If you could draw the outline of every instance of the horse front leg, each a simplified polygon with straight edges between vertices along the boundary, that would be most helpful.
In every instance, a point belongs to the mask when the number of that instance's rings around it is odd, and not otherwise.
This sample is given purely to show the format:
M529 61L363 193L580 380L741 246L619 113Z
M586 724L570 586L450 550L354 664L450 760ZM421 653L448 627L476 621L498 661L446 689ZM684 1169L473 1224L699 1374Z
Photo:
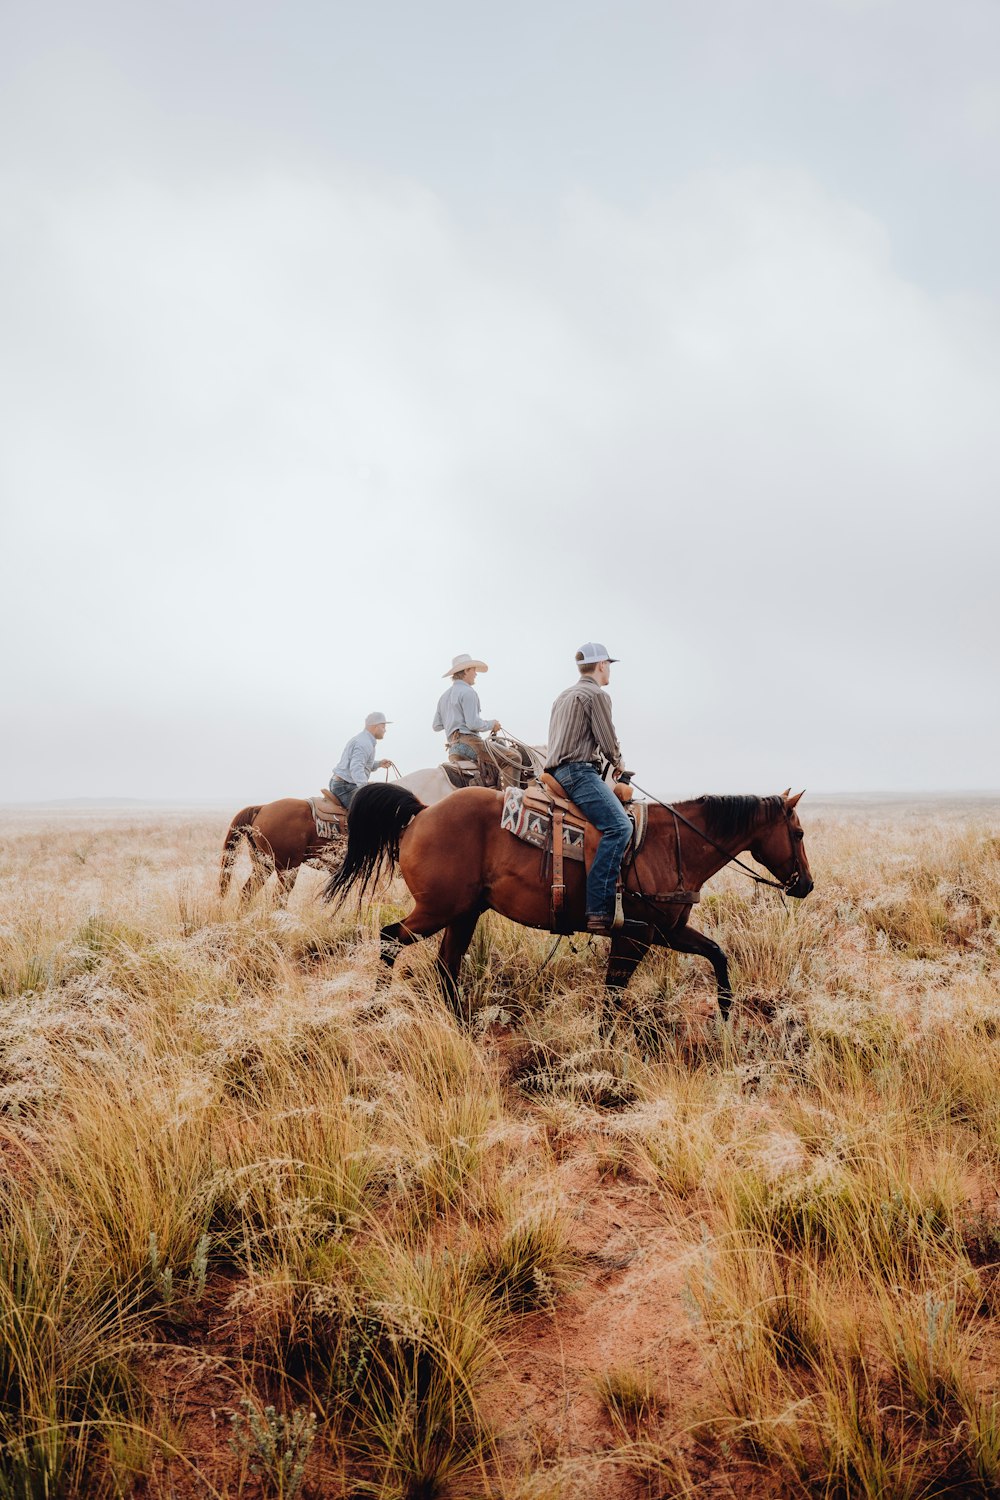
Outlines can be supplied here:
M733 995L731 990L727 958L720 946L702 933L685 924L669 929L661 929L659 936L660 942L676 951L706 958L711 964L716 978L718 1006L723 1023L728 1021Z
M646 955L650 945L648 937L636 938L616 934L612 936L608 967L605 979L605 988L600 1025L601 1036L605 1036L613 1027L619 1013L621 992L626 988L638 966Z

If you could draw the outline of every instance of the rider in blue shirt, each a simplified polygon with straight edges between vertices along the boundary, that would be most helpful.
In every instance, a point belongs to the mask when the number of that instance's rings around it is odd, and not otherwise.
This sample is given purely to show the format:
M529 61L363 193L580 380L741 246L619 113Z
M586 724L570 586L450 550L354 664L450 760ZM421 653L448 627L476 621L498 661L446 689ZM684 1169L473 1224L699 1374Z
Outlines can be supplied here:
M330 791L347 809L360 787L366 785L373 769L388 768L392 763L386 759L375 760L376 745L384 736L388 722L383 712L373 712L366 716L364 729L349 740L331 777L329 784Z

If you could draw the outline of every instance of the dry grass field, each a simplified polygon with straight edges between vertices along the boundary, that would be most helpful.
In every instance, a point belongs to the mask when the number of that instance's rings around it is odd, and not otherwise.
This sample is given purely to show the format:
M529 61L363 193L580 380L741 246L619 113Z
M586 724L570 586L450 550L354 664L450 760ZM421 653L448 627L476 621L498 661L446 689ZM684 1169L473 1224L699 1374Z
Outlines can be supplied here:
M1000 1108L1000 804L813 804L800 807L817 890L797 907L727 871L708 888L697 919L731 955L737 996L731 1031L719 1033L708 964L668 954L642 967L609 1042L595 1024L605 943L566 943L544 968L549 938L486 920L465 963L472 1029L459 1029L435 993L429 944L401 959L391 988L376 999L377 927L399 904L334 914L319 902L320 875L304 872L287 911L216 896L218 854L230 812L0 812L0 1497L491 1497L514 1500L712 1496L932 1497L1000 1495Z

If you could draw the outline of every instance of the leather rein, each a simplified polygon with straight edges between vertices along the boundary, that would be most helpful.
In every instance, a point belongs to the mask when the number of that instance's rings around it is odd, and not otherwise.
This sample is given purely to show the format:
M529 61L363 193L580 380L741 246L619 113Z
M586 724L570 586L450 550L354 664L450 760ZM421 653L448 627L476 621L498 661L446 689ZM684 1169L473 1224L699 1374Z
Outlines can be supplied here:
M647 790L633 782L637 790L650 800L670 812L673 817L677 842L678 878L680 878L680 839L678 822L682 822L702 839L727 857L727 863L732 863L756 883L776 889L784 896L801 877L798 843L791 825L790 811L786 806L785 813L794 868L785 883L762 876L745 864L737 855L729 854L724 847L680 813L674 806L663 802Z

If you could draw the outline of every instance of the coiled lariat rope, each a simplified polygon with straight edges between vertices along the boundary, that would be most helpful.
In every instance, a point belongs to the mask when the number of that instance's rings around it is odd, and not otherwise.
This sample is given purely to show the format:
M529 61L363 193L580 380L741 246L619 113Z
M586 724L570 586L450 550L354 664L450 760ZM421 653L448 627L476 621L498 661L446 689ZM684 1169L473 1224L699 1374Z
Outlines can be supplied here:
M531 746L509 732L505 730L497 732L493 730L483 743L497 771L512 770L510 763L500 758L497 754L492 741L501 740L518 749L522 755L522 759L526 758L530 766L533 776L537 779L544 768L545 760L544 747Z

